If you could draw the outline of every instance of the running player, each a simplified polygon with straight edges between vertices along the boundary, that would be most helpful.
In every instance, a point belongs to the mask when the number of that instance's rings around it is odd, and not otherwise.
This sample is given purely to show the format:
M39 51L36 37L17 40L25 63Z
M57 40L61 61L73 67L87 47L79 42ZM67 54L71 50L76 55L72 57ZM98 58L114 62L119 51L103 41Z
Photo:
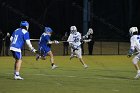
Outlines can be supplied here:
M133 78L138 79L140 76L140 69L138 63L138 62L140 59L140 35L138 35L138 28L136 27L131 27L129 31L129 32L131 36L130 40L131 44L130 49L128 53L128 57L131 57L133 54L135 50L139 53L134 57L132 61L134 65L136 70L137 70L137 75Z
M50 60L52 68L53 69L57 68L58 66L57 67L54 63L54 59L53 54L50 47L50 44L54 44L52 43L58 44L59 42L55 40L56 41L51 41L50 38L53 31L50 27L45 27L44 33L41 35L39 43L39 53L41 54L37 54L36 60L40 59L40 58L44 60L45 60L47 55L51 56L50 57Z
M77 33L77 29L76 26L71 26L70 28L70 32L71 31L67 41L68 41L71 48L71 52L70 61L74 56L75 58L75 56L79 58L80 61L84 67L85 68L89 67L87 66L82 58L81 45L81 35L78 31Z

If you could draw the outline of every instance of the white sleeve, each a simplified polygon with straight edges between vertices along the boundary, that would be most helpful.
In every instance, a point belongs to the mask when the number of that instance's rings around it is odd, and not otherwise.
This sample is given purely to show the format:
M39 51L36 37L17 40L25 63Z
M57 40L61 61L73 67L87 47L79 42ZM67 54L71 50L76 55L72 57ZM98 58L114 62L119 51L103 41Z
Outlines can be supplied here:
M73 39L72 41L72 34L70 34L67 41L70 43L72 43Z
M35 49L33 48L31 43L30 40L26 40L26 43L31 50Z

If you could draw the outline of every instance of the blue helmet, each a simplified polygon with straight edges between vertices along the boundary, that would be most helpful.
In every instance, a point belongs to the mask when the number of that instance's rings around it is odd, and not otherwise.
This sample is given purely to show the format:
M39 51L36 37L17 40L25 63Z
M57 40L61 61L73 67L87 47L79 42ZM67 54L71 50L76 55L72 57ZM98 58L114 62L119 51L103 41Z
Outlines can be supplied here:
M45 27L44 31L47 33L48 31L50 33L54 31L49 27Z
M21 21L20 26L21 27L22 26L29 27L29 23L26 21Z

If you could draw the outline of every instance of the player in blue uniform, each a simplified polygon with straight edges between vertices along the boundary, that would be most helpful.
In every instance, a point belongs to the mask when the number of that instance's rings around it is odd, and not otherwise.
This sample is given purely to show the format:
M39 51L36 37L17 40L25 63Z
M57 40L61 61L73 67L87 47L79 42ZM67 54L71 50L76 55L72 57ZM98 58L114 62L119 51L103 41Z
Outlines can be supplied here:
M14 58L15 58L14 73L14 79L17 80L23 80L22 76L21 78L19 73L20 71L22 60L22 55L21 50L25 42L26 42L26 43L30 49L31 51L35 53L36 51L32 46L31 41L30 43L29 31L28 33L29 23L26 21L21 21L20 26L20 28L16 29L13 33L10 39L11 41L10 49L12 53Z
M53 31L50 27L45 27L44 32L41 36L40 38L39 45L39 53L41 54L37 54L36 60L38 60L40 58L44 60L45 60L47 55L51 56L50 57L51 65L52 65L52 69L58 68L57 67L54 63L53 53L52 52L50 46L50 44L54 44L52 43L58 44L59 42L55 40L56 41L51 41L50 38Z

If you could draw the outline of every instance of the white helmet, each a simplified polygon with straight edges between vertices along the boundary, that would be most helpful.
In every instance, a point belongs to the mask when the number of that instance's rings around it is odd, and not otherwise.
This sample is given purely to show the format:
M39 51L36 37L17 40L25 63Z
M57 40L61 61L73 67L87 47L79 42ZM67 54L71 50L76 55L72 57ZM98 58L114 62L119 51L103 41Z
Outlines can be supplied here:
M137 32L138 34L138 28L136 27L131 27L129 30L130 35L133 35L134 32Z
M77 31L77 30L76 26L71 26L70 28L70 32L71 34L75 34Z

